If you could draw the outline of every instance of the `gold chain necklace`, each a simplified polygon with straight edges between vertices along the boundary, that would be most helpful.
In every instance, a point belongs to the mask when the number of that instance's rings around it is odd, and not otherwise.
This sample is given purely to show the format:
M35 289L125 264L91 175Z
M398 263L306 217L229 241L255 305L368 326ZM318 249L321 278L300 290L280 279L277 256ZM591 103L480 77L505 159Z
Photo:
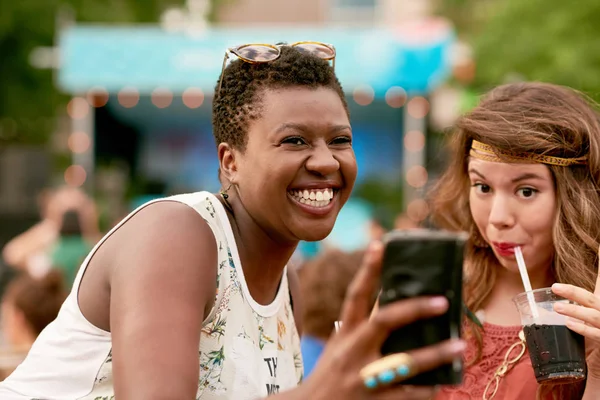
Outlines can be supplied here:
M515 343L509 348L505 354L503 362L497 369L494 374L494 375L486 387L483 394L483 400L491 400L496 394L501 380L521 358L524 355L526 348L525 338L523 330L518 333L519 341ZM519 349L517 357L510 358L511 355L515 349ZM493 390L489 389L493 388Z

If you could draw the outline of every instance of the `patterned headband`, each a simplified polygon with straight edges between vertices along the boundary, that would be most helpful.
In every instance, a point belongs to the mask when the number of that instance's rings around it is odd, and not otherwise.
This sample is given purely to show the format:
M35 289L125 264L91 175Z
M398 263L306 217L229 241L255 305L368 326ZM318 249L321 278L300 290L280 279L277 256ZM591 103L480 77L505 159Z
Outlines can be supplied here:
M580 165L585 165L588 157L570 158L563 158L532 153L509 153L501 151L489 145L473 140L472 143L470 153L471 156L485 161L519 163L541 163L551 165L563 166Z

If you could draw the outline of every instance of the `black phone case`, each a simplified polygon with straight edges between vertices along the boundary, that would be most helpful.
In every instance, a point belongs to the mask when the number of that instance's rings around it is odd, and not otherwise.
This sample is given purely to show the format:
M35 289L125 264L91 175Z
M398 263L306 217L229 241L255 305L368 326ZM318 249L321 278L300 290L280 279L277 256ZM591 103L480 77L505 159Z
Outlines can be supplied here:
M449 310L444 315L426 320L421 320L392 332L383 345L381 350L384 355L403 352L435 344L448 339L460 337L462 316L462 284L465 235L441 231L419 230L395 231L388 233L384 239L385 245L382 270L382 289L379 300L380 306L411 297L433 295L442 295L448 298L450 305ZM401 383L413 385L454 385L462 383L463 361L458 359L453 363L428 372L424 372Z

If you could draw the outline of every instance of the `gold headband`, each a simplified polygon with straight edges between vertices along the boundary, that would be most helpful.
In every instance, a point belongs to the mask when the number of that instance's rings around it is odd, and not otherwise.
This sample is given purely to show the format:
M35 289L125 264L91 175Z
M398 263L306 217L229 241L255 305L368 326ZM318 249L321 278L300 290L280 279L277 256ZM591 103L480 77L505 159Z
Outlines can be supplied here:
M473 140L472 143L470 153L471 156L485 161L517 163L541 163L551 165L566 166L586 164L587 157L571 158L563 158L532 153L511 153L503 152L489 145Z

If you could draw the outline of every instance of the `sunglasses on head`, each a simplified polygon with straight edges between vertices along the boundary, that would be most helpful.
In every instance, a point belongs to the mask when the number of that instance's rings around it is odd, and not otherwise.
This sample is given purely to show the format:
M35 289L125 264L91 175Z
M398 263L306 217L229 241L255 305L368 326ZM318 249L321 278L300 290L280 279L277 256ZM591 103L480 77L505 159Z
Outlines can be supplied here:
M223 75L230 53L247 63L256 64L271 62L279 58L281 54L281 47L286 46L293 47L302 53L314 56L328 61L332 60L332 66L335 70L335 63L336 51L334 46L326 43L310 41L303 41L290 44L246 44L227 49L224 58L218 88L218 92L220 92L222 84Z

